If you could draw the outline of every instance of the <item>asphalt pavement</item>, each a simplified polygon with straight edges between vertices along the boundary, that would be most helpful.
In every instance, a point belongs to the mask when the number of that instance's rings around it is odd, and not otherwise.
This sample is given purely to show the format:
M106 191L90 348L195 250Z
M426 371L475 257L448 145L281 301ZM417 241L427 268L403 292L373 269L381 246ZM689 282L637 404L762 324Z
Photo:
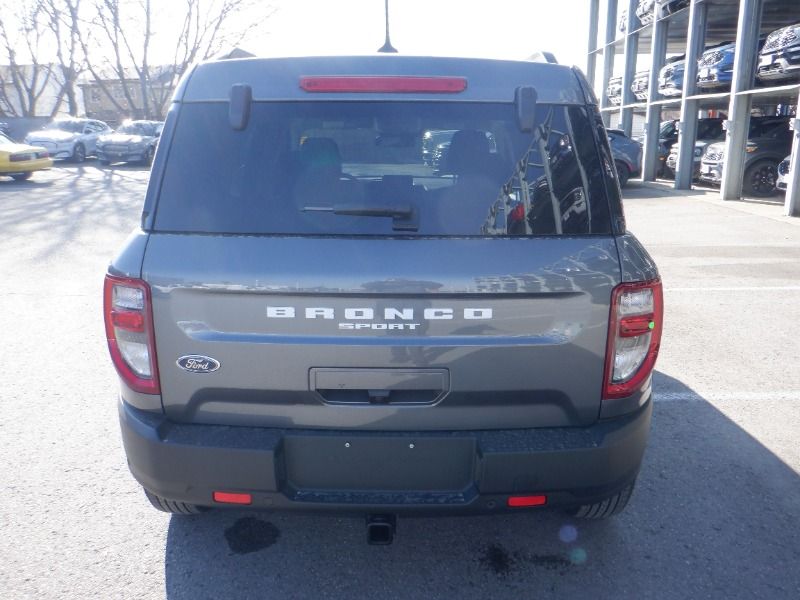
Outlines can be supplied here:
M800 219L781 218L780 201L723 203L707 192L681 196L666 188L632 183L625 195L629 228L641 238L660 266L665 289L665 332L655 380L655 406L651 439L633 499L625 514L607 522L586 523L547 510L494 517L401 519L393 546L367 546L363 519L218 510L196 517L173 517L153 510L127 470L116 415L117 379L107 355L101 315L103 273L111 256L137 224L148 173L136 168L104 169L64 165L25 182L0 181L0 476L0 598L348 598L748 598L800 598L800 370L798 366L800 307Z

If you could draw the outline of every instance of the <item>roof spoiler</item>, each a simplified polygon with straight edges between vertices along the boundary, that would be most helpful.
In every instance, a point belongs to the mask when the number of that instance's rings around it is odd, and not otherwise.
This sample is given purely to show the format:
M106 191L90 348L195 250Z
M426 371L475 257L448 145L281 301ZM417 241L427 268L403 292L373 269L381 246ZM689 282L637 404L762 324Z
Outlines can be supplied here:
M533 62L542 62L552 64L558 64L557 60L553 53L545 51L537 51L526 59Z

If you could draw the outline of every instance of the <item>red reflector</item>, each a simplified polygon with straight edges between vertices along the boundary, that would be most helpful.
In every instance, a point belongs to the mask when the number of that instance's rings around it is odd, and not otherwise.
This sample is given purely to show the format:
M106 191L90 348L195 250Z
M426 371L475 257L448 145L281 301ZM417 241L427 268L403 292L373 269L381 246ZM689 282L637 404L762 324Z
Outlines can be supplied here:
M522 507L541 506L546 504L547 498L545 495L533 495L529 496L513 496L509 497L507 503L509 507Z
M300 88L307 92L320 93L457 93L464 91L467 86L467 78L459 77L356 76L305 76L300 78Z
M619 330L620 337L633 337L645 334L652 330L651 325L654 321L654 315L650 314L646 315L642 315L622 318L620 321Z
M111 314L113 326L130 331L137 332L144 332L144 317L140 312L130 311L112 311Z
M227 503L244 505L248 505L252 503L252 498L251 494L243 493L236 493L215 491L213 494L213 501L221 503Z

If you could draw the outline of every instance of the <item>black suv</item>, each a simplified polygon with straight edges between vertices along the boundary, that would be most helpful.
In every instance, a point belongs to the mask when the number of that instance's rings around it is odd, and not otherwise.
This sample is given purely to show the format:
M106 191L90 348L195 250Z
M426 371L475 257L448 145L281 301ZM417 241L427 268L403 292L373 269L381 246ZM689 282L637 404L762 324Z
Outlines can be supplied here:
M751 117L747 143L743 179L743 191L750 196L763 197L771 195L777 190L778 166L791 149L793 133L789 129L789 117ZM701 180L713 184L720 184L722 177L722 171L725 158L724 154L725 142L718 142L707 146L702 158L699 176Z

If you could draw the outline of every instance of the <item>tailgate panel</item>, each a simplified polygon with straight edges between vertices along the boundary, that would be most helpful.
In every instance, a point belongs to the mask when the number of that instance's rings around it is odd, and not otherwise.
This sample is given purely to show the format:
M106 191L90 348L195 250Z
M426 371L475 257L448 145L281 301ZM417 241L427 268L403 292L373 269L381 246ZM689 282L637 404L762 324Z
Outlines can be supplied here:
M611 288L620 281L619 263L613 238L443 239L378 239L152 234L143 266L143 277L151 284L163 404L168 415L176 421L292 427L389 430L484 429L590 424L598 417ZM192 354L214 358L222 366L213 373L188 373L175 364L179 357ZM319 389L366 390L375 393L357 401L327 402ZM402 390L393 403L381 390ZM430 390L448 388L431 402Z

